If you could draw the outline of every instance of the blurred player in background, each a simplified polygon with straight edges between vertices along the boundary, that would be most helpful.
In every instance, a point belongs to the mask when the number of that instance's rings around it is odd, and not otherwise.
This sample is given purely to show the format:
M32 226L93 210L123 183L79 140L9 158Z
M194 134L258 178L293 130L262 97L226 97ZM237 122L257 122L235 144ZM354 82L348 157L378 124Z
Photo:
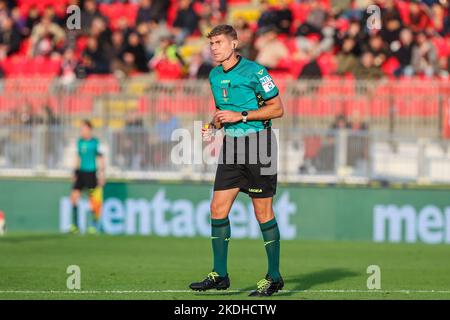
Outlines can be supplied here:
M89 225L87 230L91 235L99 231L99 225L103 195L103 187L105 183L105 164L103 155L99 152L99 140L92 135L92 123L88 120L84 120L81 126L80 137L77 142L77 156L75 169L73 179L73 184L71 196L72 210L72 223L70 229L71 233L79 233L78 218L78 205L82 190L86 190L88 193L92 215L92 219L88 219Z
M214 259L214 268L203 281L190 284L191 289L201 291L213 289L222 290L229 288L230 284L227 268L228 243L231 235L230 223L228 216L233 203L240 191L247 193L251 198L255 213L263 236L268 262L268 270L266 276L257 283L257 288L249 296L270 296L283 288L284 283L279 270L280 250L280 233L272 206L277 184L277 171L275 163L277 156L276 138L271 128L271 120L283 116L283 108L278 89L273 80L264 67L237 54L236 49L238 45L237 33L233 27L228 25L218 25L208 35L212 55L219 65L211 71L209 78L217 110L210 126L216 129L224 127L225 137L222 152L223 159L219 161L214 184L214 191L211 207L212 244ZM202 136L210 136L210 128L202 128ZM258 157L255 161L249 160L253 156ZM270 161L263 161L264 157Z

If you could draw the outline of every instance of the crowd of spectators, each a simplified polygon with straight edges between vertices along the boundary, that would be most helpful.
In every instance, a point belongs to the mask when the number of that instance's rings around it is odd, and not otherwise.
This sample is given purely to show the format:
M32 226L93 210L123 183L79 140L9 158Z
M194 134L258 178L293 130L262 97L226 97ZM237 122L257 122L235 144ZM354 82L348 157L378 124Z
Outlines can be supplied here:
M186 56L181 53L181 47L193 40L200 39L216 24L231 22L237 30L240 42L239 51L241 55L254 60L272 70L300 78L320 78L326 75L352 75L357 78L372 79L386 76L399 77L421 76L426 77L449 77L450 37L449 0L281 0L277 1L189 0L172 1L166 0L76 0L54 1L43 7L30 0L0 0L0 65L4 71L12 57L30 58L43 57L60 61L59 76L67 82L94 74L115 74L121 76L154 72L161 78L206 78L214 65L205 39L204 49ZM231 14L230 8L237 2L252 5L257 3L260 14L257 21ZM70 5L78 5L81 9L81 30L69 30L66 23L68 17L65 8ZM108 14L107 8L118 4L133 5L136 11L132 19ZM373 3L380 7L381 29L369 28L367 23L371 14L367 9Z

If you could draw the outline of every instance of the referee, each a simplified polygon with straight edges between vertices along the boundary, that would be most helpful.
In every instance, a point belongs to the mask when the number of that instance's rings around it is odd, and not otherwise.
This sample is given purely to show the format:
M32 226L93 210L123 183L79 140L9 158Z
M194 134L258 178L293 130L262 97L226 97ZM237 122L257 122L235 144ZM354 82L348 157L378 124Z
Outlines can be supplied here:
M277 184L277 171L276 167L277 149L276 140L271 127L271 119L283 117L283 108L278 89L273 80L264 67L237 54L236 49L238 45L237 33L230 25L217 25L208 35L211 50L214 60L219 64L210 72L209 79L216 106L216 111L210 126L202 129L202 136L207 137L212 134L212 130L224 128L225 133L224 142L215 178L213 198L211 204L212 247L214 259L213 269L203 281L190 284L192 290L202 291L211 289L224 290L230 287L230 281L227 269L228 244L231 234L228 216L234 200L240 191L248 194L251 198L256 218L260 225L268 260L268 270L266 276L258 282L256 290L251 292L249 296L270 296L283 288L284 283L279 270L280 248L280 234L272 206Z

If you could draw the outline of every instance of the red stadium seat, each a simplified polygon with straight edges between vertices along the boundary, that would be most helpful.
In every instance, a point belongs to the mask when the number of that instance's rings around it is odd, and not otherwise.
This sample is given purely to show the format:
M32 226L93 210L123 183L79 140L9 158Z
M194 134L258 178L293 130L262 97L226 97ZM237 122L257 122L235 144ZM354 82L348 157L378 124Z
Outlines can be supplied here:
M328 53L323 53L317 60L317 62L321 70L323 75L327 75L336 73L337 68L337 64L334 55L330 52L326 52Z
M168 80L181 79L183 74L182 73L182 67L177 63L173 63L169 61L165 60L161 60L156 66L155 69L157 76L158 80Z
M396 2L396 7L398 10L401 18L403 22L408 23L409 21L409 3L405 1L401 0Z
M292 109L295 114L311 116L327 116L340 114L344 111L343 107L343 103L341 99L326 97L317 95L315 96L309 96L300 98L293 102L293 106Z
M112 75L91 75L85 79L78 90L78 93L82 95L87 95L96 96L106 94L118 93L120 90L120 86L118 81L116 77Z
M59 98L58 108L59 112L71 114L80 113L92 113L93 109L93 96L75 95L71 95L69 96L63 96Z
M431 40L436 48L437 52L439 57L445 57L449 55L449 42L447 39L440 37L435 37L431 39Z
M312 159L316 157L319 154L321 147L322 138L319 136L305 136L303 140L304 142L304 150L305 148L304 155L304 159Z
M390 57L384 62L381 68L384 73L388 75L393 75L396 70L400 67L400 64L398 60L394 57Z
M304 23L309 14L310 10L310 5L307 3L299 3L293 2L290 6L294 19L295 20L301 23Z

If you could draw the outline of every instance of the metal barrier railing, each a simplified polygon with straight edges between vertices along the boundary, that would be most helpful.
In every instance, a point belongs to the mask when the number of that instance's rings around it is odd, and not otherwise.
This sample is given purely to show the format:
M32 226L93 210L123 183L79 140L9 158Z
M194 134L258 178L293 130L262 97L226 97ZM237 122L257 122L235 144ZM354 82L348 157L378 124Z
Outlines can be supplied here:
M176 143L169 139L174 128L184 128L194 137L195 121L209 121L215 109L208 82L197 80L155 82L147 78L120 80L110 77L98 77L66 84L57 79L7 79L0 82L0 174L45 174L66 175L72 168L79 123L84 117L92 120L107 155L109 176L141 178L166 177L197 179L211 179L216 166L209 164L176 164L169 158ZM444 81L432 80L402 80L358 81L346 79L324 79L312 81L276 81L285 107L285 117L274 121L274 127L280 129L280 181L319 179L330 180L366 179L450 181L449 158L446 139L450 136L450 84Z
M446 140L395 136L361 130L339 129L334 130L286 128L280 130L276 129L278 137L279 152L278 171L280 181L366 181L371 180L445 182L450 182L450 144ZM167 131L142 127L118 129L105 129L95 132L101 142L101 148L107 159L107 173L110 177L133 178L149 178L213 179L221 138L215 140L220 142L216 148L209 143L202 141L200 135L195 133L196 127L182 127L177 125L173 130L167 127ZM1 128L0 133L0 175L39 175L68 176L72 172L76 154L76 142L78 130L55 126L41 126ZM181 130L181 134L172 134L175 130Z
M138 119L146 126L151 126L161 112L176 114L185 123L209 118L215 109L208 81L198 80L187 80L158 82L148 78L120 80L110 76L90 78L66 84L57 79L7 79L0 82L0 126L7 126L18 124L36 125L42 123L57 124L68 127L77 126L81 119L88 117L92 119L97 128L121 128ZM396 80L358 81L350 79L325 79L304 81L280 80L276 81L280 89L287 116L277 122L284 128L328 128L339 114L345 115L350 122L364 122L372 130L407 136L437 138L450 137L449 112L450 102L450 82L441 80Z

